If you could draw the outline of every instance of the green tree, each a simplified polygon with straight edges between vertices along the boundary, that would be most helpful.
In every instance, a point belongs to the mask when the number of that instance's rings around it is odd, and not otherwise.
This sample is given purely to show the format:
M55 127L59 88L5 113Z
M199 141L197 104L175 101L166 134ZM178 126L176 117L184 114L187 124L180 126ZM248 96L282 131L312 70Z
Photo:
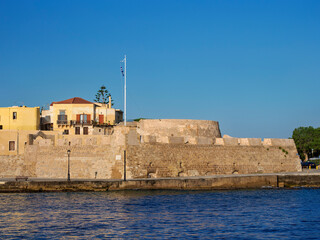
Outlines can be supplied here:
M314 129L313 138L313 143L312 141L311 147L313 150L313 156L311 157L318 156L319 156L320 148L320 128L316 128Z
M111 96L111 95L108 91L104 85L102 85L95 96L95 97L94 101L99 103L108 104L109 102L109 96ZM113 101L111 100L112 105L113 105Z
M320 129L314 129L314 128L310 126L311 127L301 127L294 129L292 136L295 142L297 149L298 152L302 160L308 160L308 159L311 154L312 149L319 149L320 147Z

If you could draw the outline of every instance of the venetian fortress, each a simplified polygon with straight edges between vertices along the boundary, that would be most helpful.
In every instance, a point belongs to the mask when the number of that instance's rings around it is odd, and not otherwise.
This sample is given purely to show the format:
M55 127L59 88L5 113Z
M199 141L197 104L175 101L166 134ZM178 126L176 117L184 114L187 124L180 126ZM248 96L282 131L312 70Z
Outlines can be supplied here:
M54 131L26 130L0 130L0 178L13 178L17 176L27 176L31 178L58 179L66 179L68 158L70 162L70 171L71 179L134 179L206 176L230 174L245 174L291 172L298 172L302 170L294 141L290 139L270 139L221 137L219 123L215 121L199 120L143 119L137 122L128 122L126 126L122 123L105 128L102 132L98 131L91 135L65 135L60 132ZM10 141L14 141L16 148L12 151L8 151Z

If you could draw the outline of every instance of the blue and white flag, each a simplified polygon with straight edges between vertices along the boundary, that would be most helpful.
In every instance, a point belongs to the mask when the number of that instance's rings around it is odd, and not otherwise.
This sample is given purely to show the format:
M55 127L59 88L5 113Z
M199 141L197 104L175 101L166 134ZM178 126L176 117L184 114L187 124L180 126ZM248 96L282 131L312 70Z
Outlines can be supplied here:
M122 66L121 68L121 72L123 77L124 77L124 74Z

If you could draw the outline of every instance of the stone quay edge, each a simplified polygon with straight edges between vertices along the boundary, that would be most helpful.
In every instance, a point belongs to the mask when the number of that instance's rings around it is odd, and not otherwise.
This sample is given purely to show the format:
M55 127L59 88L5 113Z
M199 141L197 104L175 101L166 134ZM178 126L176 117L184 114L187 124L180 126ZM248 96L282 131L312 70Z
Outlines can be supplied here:
M38 179L34 178L26 180L0 179L0 193L45 192L76 192L91 191L98 192L122 190L225 190L248 189L275 188L291 188L308 187L315 188L320 187L320 172L306 173L297 172L297 173L246 174L238 175L224 175L197 177L164 178L154 179L133 179L125 180L87 180L78 180L74 179L69 182L64 179Z

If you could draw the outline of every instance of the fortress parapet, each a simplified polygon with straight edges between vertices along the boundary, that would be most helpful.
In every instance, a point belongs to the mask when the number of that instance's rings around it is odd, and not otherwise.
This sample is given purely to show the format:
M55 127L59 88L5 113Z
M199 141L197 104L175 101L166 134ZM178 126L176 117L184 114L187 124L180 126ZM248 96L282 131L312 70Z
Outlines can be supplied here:
M293 139L276 139L267 138L262 141L260 138L236 138L230 137L228 138L216 138L214 142L214 145L221 146L269 146L288 147L295 147L295 144Z
M183 137L186 142L188 139L205 138L209 138L213 139L221 137L221 135L219 127L219 123L215 121L201 120L192 120L170 119L145 119L139 121L137 127L137 132L142 136L144 140L148 140L151 136L155 137L157 142L168 143L170 142L168 138L172 137ZM177 139L171 138L171 141L172 142L178 141Z
M141 137L141 141L145 143L156 143L187 144L185 143L194 144L213 144L215 138L220 138L221 136L219 127L219 123L215 121L203 120L193 120L171 119L145 119L139 121L137 125L137 132Z

